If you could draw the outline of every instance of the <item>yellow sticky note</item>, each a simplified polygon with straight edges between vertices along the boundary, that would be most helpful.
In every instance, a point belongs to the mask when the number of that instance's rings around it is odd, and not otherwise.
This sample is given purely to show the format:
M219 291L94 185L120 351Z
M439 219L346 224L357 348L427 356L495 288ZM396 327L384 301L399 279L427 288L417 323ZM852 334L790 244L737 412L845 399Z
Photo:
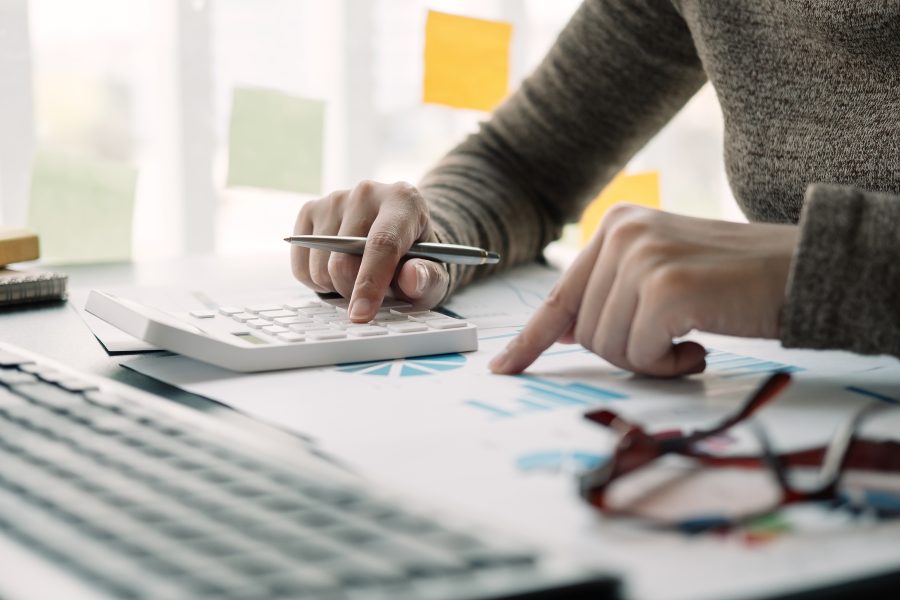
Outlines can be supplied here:
M460 108L490 111L505 98L508 92L510 43L512 32L512 24L466 17L433 11L429 11L426 23L424 85L424 101Z
M29 208L29 227L39 234L42 260L52 263L98 263L128 260L131 256L133 212L137 173L133 167L110 161L42 152L35 154Z
M321 192L325 106L323 101L298 97L272 90L253 88L238 88L234 90L229 137L229 154L228 185L264 188L299 193L317 194Z
M661 198L659 176L659 172L645 172L632 174L619 173L591 203L583 213L580 224L581 228L581 245L585 246L596 230L602 218L609 208L618 202L626 202L657 209L661 207Z

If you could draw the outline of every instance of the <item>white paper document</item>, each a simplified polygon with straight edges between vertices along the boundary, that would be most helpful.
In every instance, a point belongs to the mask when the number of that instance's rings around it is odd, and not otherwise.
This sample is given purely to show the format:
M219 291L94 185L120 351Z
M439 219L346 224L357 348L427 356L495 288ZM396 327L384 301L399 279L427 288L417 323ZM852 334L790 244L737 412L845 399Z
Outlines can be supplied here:
M776 342L707 335L694 336L709 350L705 374L677 380L644 379L614 367L578 346L557 344L548 349L523 376L490 375L487 363L513 338L556 278L542 267L530 267L499 282L486 282L465 292L448 306L469 319L483 319L478 352L245 375L231 372L178 356L148 356L126 362L125 366L279 426L313 437L322 447L367 476L433 502L443 503L625 573L630 595L637 598L712 598L762 593L831 580L900 564L900 525L865 526L839 512L799 510L780 517L785 529L758 543L758 531L690 537L644 530L602 518L578 496L576 475L607 459L615 441L613 433L584 419L584 413L597 407L612 410L653 430L705 426L731 414L774 369L792 372L795 382L757 416L777 451L823 445L856 408L867 403L900 404L900 361L887 357L861 357L847 353L785 350ZM883 413L869 430L875 435L900 437L900 409ZM740 451L741 439L722 435L716 441L722 451Z

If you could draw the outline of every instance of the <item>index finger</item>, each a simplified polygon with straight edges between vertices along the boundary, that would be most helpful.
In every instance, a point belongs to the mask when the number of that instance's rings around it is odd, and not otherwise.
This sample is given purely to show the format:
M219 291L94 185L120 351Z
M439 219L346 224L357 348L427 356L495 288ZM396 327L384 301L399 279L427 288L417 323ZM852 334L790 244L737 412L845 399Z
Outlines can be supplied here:
M540 354L566 333L574 322L580 308L584 290L598 255L602 241L599 237L580 254L556 284L551 292L517 337L513 339L504 351L492 360L490 367L493 372L499 374L512 374L519 373L533 363Z
M403 209L389 209L380 211L370 229L349 305L349 317L356 322L367 322L373 318L391 283L400 260L419 237L416 220Z

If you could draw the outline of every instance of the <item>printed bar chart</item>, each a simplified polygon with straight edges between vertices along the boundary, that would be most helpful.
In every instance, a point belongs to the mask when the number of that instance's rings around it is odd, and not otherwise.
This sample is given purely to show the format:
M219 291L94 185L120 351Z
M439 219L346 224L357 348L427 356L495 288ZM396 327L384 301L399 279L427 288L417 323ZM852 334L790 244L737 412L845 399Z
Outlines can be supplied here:
M487 415L497 418L508 418L536 412L546 412L575 406L583 408L591 407L604 402L625 400L629 396L616 391L579 382L561 383L531 375L521 375L517 377L522 380L522 394L510 399L480 400L466 400L466 405Z

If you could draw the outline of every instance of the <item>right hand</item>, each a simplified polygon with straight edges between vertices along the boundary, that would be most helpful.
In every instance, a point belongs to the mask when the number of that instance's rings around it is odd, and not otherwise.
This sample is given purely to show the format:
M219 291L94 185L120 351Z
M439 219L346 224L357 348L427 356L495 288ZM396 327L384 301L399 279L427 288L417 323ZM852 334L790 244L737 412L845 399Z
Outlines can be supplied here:
M433 307L445 296L449 283L449 274L445 266L436 262L420 259L400 260L414 243L438 241L431 227L426 203L415 186L404 182L389 184L363 181L350 190L337 191L303 206L295 222L294 235L334 235L368 237L363 256L329 252L292 246L292 267L295 278L319 293L336 292L350 299L349 314L353 322L366 322L372 319L380 306L389 287L393 287L395 295L423 307Z

